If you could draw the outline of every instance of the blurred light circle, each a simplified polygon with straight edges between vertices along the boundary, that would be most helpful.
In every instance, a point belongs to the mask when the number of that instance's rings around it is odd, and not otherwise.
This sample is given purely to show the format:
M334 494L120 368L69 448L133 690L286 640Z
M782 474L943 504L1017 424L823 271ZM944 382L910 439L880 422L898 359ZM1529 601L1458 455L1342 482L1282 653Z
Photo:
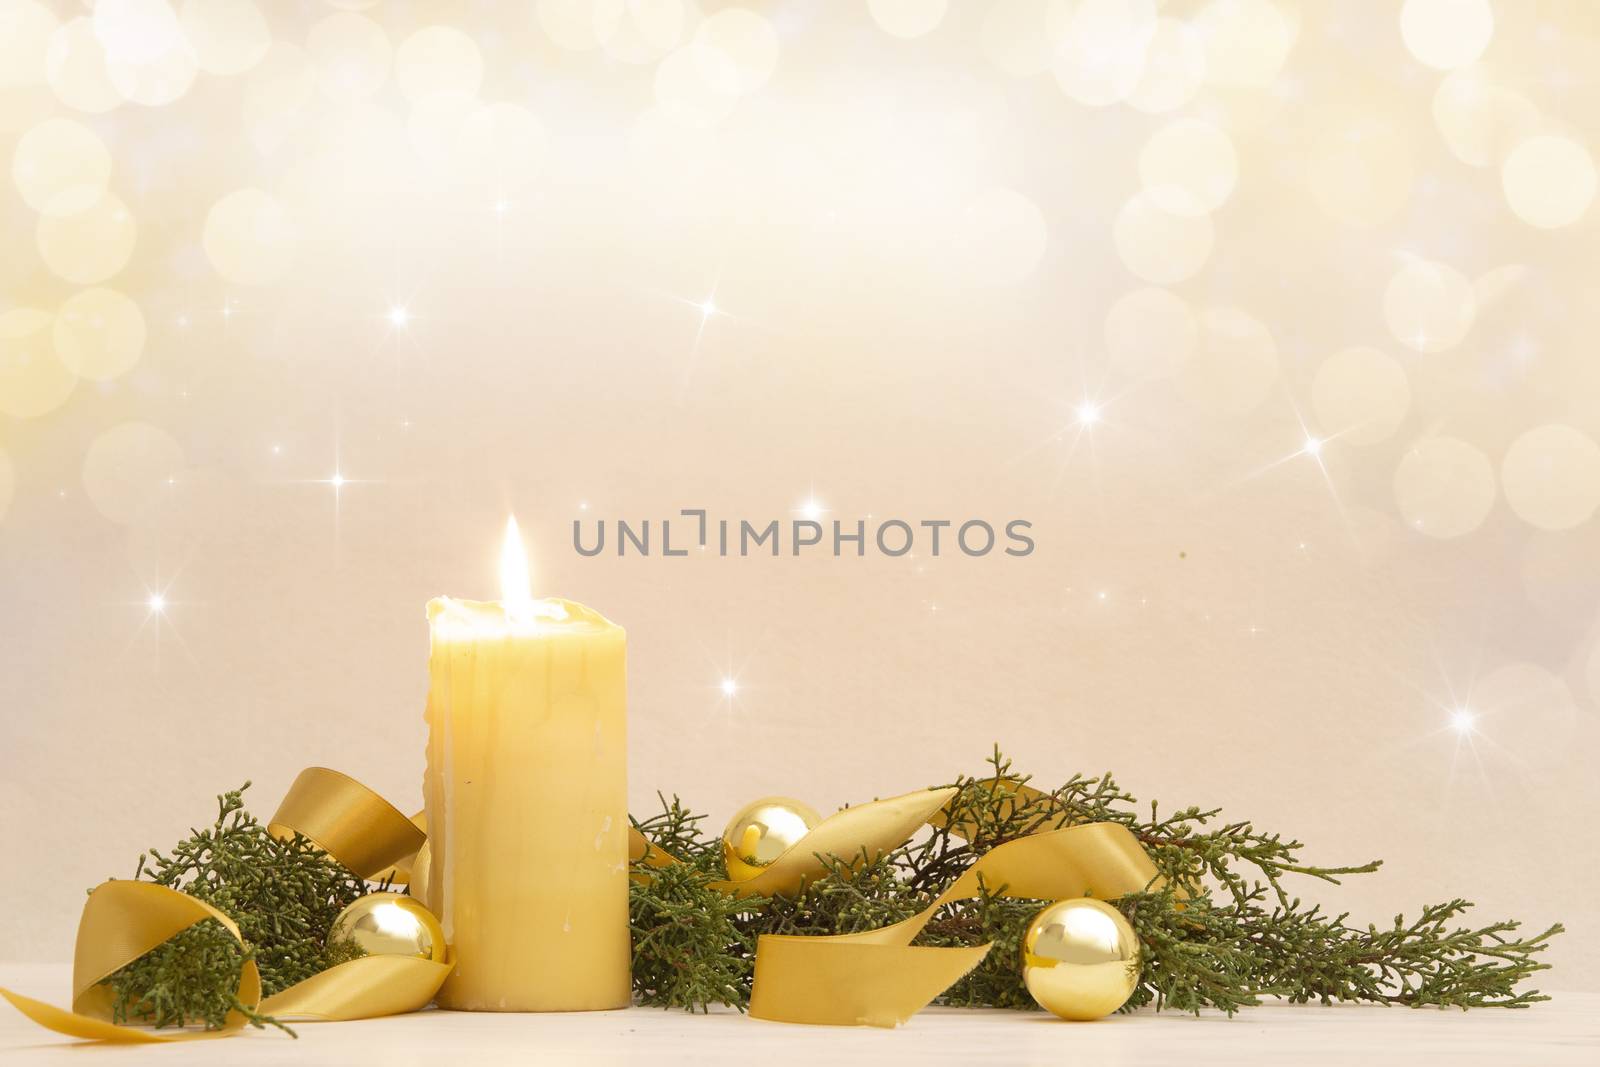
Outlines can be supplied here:
M111 156L103 141L89 128L71 119L54 118L38 123L18 140L13 159L12 173L15 184L28 206L42 214L69 215L86 210L100 200L107 190L112 166Z
M492 192L510 192L529 184L541 173L547 154L547 140L544 128L538 118L525 108L511 103L497 102L479 106L465 117L457 137L458 166L470 181L484 184Z
M366 242L394 229L396 219L413 218L418 198L426 195L423 177L408 146L404 123L389 107L371 100L356 100L335 108L317 108L307 118L310 140L318 148L296 154L277 182L274 195L286 207L296 241L303 234L315 234L319 242L330 240Z
M1208 80L1214 84L1246 88L1264 88L1275 82L1294 40L1293 29L1276 6L1268 0L1213 0L1194 16L1191 25L1202 43Z
M1474 732L1484 735L1494 746L1493 751L1510 752L1519 763L1536 765L1568 764L1572 758L1580 717L1576 702L1568 685L1548 669L1530 662L1515 661L1501 665L1482 677L1473 679L1466 699L1474 719Z
M1033 272L1043 258L1048 242L1048 229L1042 212L1030 199L1011 189L995 187L980 191L968 203L962 217L962 234L957 253L964 274L979 286L1005 286L1021 282Z
M1430 67L1446 70L1464 66L1475 61L1487 47L1493 34L1494 22L1488 0L1406 0L1400 14L1401 35L1407 48L1417 60Z
M254 67L266 54L272 43L267 22L255 4L249 0L183 0L179 22L194 51L199 68L210 74L224 76L238 75Z
M1548 424L1528 431L1513 441L1501 465L1501 483L1509 506L1521 519L1541 529L1555 531L1570 529L1588 521L1600 506L1600 445L1584 433L1564 424Z
M1312 383L1312 404L1321 432L1355 444L1372 444L1389 438L1402 424L1410 407L1411 393L1405 369L1399 362L1382 351L1366 347L1352 347L1329 356L1318 369Z
M1162 16L1157 20L1154 32L1146 49L1144 67L1139 79L1126 96L1127 102L1137 110L1147 113L1166 113L1182 107L1190 101L1205 81L1207 65L1204 43L1199 33L1182 20Z
M144 106L154 107L169 104L184 95L194 82L198 67L193 51L185 41L180 40L172 49L153 59L134 62L108 52L107 73L110 81L124 100Z
M1508 292L1521 285L1528 275L1528 266L1521 264L1512 263L1493 268L1472 281L1475 302L1480 312L1488 309L1501 300Z
M740 76L732 60L720 50L703 44L692 43L669 54L657 67L654 82L655 99L664 115L683 125L702 128L716 124L729 113L735 105Z
M168 489L168 481L183 471L185 460L183 449L167 432L146 422L131 420L116 425L102 432L90 445L82 465L82 481L88 499L107 519L124 524L133 522L145 508Z
M1479 167L1497 165L1541 123L1541 115L1537 107L1525 97L1491 83L1478 67L1468 67L1451 73L1442 80L1433 97L1432 112L1435 123L1451 152L1463 162Z
M1201 120L1183 119L1171 123L1155 133L1147 140L1139 158L1139 171L1145 190L1161 208L1176 214L1214 211L1226 201L1234 189L1238 174L1238 160L1232 141L1222 129Z
M1197 203L1182 213L1170 210L1147 191L1141 191L1129 200L1120 211L1113 225L1113 238L1119 256L1130 271L1146 281L1164 285L1187 279L1199 271L1210 255L1214 239L1212 222ZM1184 195L1182 190L1167 189L1161 199L1169 203Z
M107 193L85 210L69 215L44 215L39 218L35 241L48 268L62 279L81 285L93 285L113 276L125 266L131 257L137 238L137 224L128 209L115 194Z
M1565 137L1541 134L1521 142L1505 159L1501 171L1503 189L1512 211L1525 222L1540 228L1556 228L1576 222L1586 213L1595 196L1597 179L1594 161L1584 147Z
M1109 308L1104 325L1104 338L1108 355L1119 369L1138 378L1166 377L1178 373L1192 356L1199 336L1199 328L1195 315L1186 301L1169 290L1148 286L1125 294Z
M482 83L484 66L479 47L469 35L452 27L436 25L418 30L406 38L396 49L394 61L396 82L402 95L413 104L433 93L446 92L476 94Z
M695 33L694 42L723 52L732 65L736 91L742 94L753 92L766 84L774 74L779 58L779 39L776 31L769 21L757 13L742 8L728 8L713 14L702 23Z
M15 480L15 473L11 459L4 449L0 449L0 519L4 518L14 494Z
M122 96L110 79L105 51L94 31L92 19L80 15L59 27L50 37L45 54L46 77L57 98L69 107L88 113L100 113L111 110L124 102Z
M1384 317L1393 337L1416 351L1437 352L1452 348L1466 337L1476 317L1476 298L1472 285L1462 274L1446 264L1414 258L1403 265L1387 285L1383 300Z
M1225 415L1240 415L1259 407L1270 394L1279 374L1278 356L1275 342L1269 329L1252 315L1236 308L1215 307L1205 309L1198 318L1199 336L1196 350L1183 368L1181 380L1185 396L1207 409Z
M1550 616L1566 616L1574 619L1585 616L1600 602L1600 537L1568 536L1563 532L1535 532L1522 539L1519 572L1521 587L1529 605Z
M298 127L300 114L316 93L317 77L307 53L296 45L275 41L265 57L247 76L241 113L252 142L262 152L271 152L286 141Z
M212 206L207 215L202 240L204 251L218 274L227 281L247 285L268 284L282 278L293 264L296 240L295 227L287 209L269 193L256 188L244 188L225 195Z
M879 27L893 36L909 39L925 35L937 27L943 19L948 5L947 0L868 0L868 7L872 17Z
M387 80L392 58L392 47L382 27L365 16L349 12L340 12L324 17L310 28L306 47L317 73L319 86L324 94L336 99L348 100L369 97L380 91Z
M53 316L37 309L17 307L0 312L0 413L21 418L37 417L56 409L73 392L77 379L58 359L52 349L51 334Z
M980 44L985 56L996 68L1013 77L1028 77L1041 73L1050 68L1053 46L1046 31L1051 0L997 0L986 14L980 28Z
M682 0L630 0L624 5L620 5L620 14L615 30L603 44L607 55L622 62L639 65L656 62L680 43L683 34L685 17Z
M454 164L462 131L469 117L483 105L475 95L462 92L435 92L421 99L412 107L407 118L407 135L418 157L438 168L446 168Z
M652 177L646 194L659 203L671 205L675 211L690 196L701 203L710 190L721 190L729 172L720 153L717 135L712 129L691 127L667 115L661 105L653 105L642 110L634 121L628 140L630 165Z
M63 364L81 378L99 381L115 379L130 371L139 361L146 339L145 319L137 303L118 291L107 288L89 288L69 297L58 310L53 327L54 350Z
M184 37L177 15L165 0L96 0L92 15L95 32L111 61L136 67L153 64L185 44Z
M571 51L588 51L605 44L617 30L623 5L615 0L537 0L535 7L536 17L542 29L558 47Z
M1058 8L1049 33L1055 43L1052 71L1059 86L1074 101L1089 106L1105 106L1124 100L1140 81L1146 66L1146 50L1154 36L1157 23L1154 0L1078 0L1068 12Z
M58 26L58 19L47 7L32 0L10 0L0 6L0 89L39 84L46 80L45 57L48 43Z
M1496 493L1494 470L1488 458L1475 447L1456 438L1437 436L1416 442L1401 458L1394 475L1393 490L1397 506L1409 527L1434 538L1454 538L1470 533L1481 525L1493 505Z
M1414 173L1410 143L1402 130L1385 120L1362 120L1348 126L1333 128L1315 139L1307 163L1309 186L1319 206L1333 218L1351 225L1370 227L1386 222L1403 207L1412 189Z

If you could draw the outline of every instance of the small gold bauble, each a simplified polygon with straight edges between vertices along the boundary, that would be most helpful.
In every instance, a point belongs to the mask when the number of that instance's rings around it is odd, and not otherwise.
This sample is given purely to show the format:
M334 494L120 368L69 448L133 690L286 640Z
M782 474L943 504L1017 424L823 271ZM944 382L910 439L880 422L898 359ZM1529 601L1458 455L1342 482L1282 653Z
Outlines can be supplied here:
M380 891L362 896L346 907L335 920L330 933L330 939L348 938L370 955L390 955L411 956L443 963L446 957L445 936L439 920L420 903L408 896Z
M1101 1018L1119 1009L1136 990L1138 975L1139 942L1133 928L1119 911L1096 899L1075 898L1056 902L1039 911L1030 924L1023 941L1023 974L1028 991L1041 1006L1064 1019L1084 1021Z
M802 838L822 820L814 809L798 800L775 796L759 799L745 806L729 822L723 834L723 849L730 880L743 881L753 878Z

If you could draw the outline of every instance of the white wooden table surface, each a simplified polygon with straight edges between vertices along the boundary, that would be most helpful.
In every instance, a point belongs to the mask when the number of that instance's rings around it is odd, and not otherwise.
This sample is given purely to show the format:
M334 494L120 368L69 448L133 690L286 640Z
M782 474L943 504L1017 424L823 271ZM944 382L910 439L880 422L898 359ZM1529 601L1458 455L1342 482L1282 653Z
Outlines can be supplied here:
M1579 993L1523 1011L1421 1011L1353 1006L1321 1007L1265 1006L1233 1017L1143 1013L1086 1024L1068 1024L1039 1013L929 1009L898 1030L793 1026L751 1020L730 1011L703 1016L641 1008L618 1012L553 1015L501 1015L429 1011L384 1019L342 1023L301 1024L298 1041L268 1030L230 1039L168 1046L82 1045L38 1028L0 1000L0 1065L30 1067L52 1064L257 1064L491 1067L501 1064L723 1064L758 1067L794 1064L1004 1063L1009 1065L1240 1064L1360 1064L1364 1067L1409 1063L1524 1065L1600 1063L1600 994ZM65 965L0 964L0 986L65 1006L70 972Z

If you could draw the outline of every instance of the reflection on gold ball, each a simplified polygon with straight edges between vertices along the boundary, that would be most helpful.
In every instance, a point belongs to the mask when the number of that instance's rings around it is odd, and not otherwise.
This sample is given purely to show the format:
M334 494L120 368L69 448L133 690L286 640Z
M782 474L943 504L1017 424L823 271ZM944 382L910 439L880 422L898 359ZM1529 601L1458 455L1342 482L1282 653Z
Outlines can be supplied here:
M1139 943L1134 930L1120 912L1103 902L1085 897L1059 901L1041 910L1031 923L1023 941L1023 970L1026 987L1039 1004L1063 1019L1083 1021L1098 1019L1120 1008L1137 987Z
M731 819L723 833L723 843L728 875L731 880L741 881L753 878L802 838L822 820L814 809L800 801L784 797L766 797L748 804Z
M421 904L410 897L394 893L380 892L361 896L344 909L336 919L330 933L330 939L349 938L370 955L392 955L409 956L444 963L446 955L445 937L439 920Z

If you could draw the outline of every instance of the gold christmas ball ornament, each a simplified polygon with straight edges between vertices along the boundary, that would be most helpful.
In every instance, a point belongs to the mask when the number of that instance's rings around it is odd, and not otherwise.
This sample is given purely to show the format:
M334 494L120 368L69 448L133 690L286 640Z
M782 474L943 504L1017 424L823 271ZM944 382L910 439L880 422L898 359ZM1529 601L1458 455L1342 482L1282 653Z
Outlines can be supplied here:
M1099 1019L1120 1008L1136 990L1138 975L1139 941L1132 927L1120 912L1097 899L1075 898L1056 902L1041 910L1030 923L1023 942L1023 974L1028 991L1041 1006L1064 1019L1080 1021Z
M814 809L800 801L784 797L766 797L748 804L730 820L723 834L723 847L728 875L731 880L742 881L753 878L813 829L823 819Z
M411 956L436 962L446 962L446 947L444 933L439 920L420 903L408 896L384 891L361 896L346 907L335 920L330 933L330 939L348 938L370 955L388 955Z

